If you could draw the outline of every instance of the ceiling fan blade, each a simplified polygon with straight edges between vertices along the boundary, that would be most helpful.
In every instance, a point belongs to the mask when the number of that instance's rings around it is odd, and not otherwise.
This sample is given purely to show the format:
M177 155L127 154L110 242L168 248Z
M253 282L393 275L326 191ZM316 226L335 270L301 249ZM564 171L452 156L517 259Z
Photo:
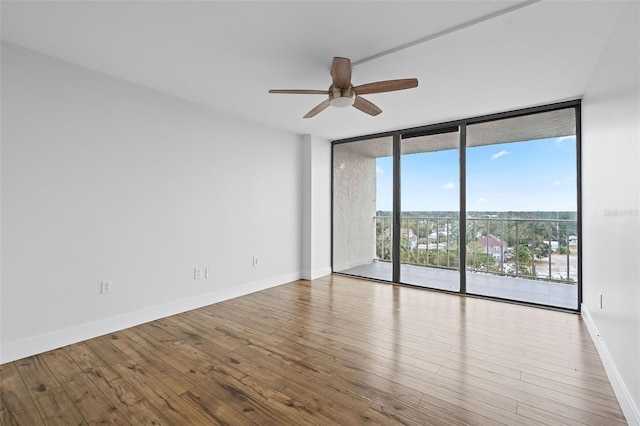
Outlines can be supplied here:
M344 89L348 89L351 84L351 63L350 59L346 58L338 57L334 57L331 69L331 74L333 82L333 86L337 88Z
M326 90L301 90L293 89L295 90L283 89L272 89L268 91L270 92L268 93L280 94L322 94L326 95L330 92Z
M374 104L367 100L357 95L356 94L355 101L353 106L361 111L366 113L372 116L376 116L382 112L382 110Z
M329 99L326 100L315 107L304 116L303 118L311 118L313 117L328 107L329 107L330 103Z
M360 85L353 88L355 92L360 95L378 93L401 90L407 89L414 88L418 86L418 80L414 78L408 79L390 80L371 83Z

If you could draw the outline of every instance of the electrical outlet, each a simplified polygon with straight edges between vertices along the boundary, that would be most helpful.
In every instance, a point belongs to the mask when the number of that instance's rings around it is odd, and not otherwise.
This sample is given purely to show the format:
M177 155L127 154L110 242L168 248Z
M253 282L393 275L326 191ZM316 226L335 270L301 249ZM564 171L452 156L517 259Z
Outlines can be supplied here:
M111 281L101 281L101 294L106 294L111 293L112 289L112 285Z
M202 270L198 268L195 268L194 271L194 280L197 280L201 278L202 276Z
M209 279L211 276L211 268L205 268L204 271L204 279Z
M259 265L259 258L254 256L253 259L253 266L255 267Z

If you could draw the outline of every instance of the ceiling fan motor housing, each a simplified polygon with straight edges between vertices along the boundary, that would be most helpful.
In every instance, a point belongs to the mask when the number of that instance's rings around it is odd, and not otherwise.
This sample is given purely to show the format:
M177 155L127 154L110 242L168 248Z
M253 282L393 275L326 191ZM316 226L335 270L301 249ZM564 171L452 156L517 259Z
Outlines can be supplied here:
M331 85L329 89L329 101L331 106L338 107L349 107L353 105L355 101L356 94L351 84L348 89L341 89Z

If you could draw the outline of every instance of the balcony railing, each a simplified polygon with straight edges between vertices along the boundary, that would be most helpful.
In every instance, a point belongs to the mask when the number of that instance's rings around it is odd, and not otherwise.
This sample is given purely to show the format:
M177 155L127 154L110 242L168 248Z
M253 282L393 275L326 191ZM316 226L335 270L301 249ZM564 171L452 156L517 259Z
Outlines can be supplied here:
M577 282L577 221L565 219L531 219L486 217L478 218L468 217L466 221L466 269L470 271L555 282L572 283ZM457 270L459 266L459 219L455 217L420 217L408 216L401 218L400 255L400 262L404 264ZM390 216L375 216L376 261L391 261L392 221Z

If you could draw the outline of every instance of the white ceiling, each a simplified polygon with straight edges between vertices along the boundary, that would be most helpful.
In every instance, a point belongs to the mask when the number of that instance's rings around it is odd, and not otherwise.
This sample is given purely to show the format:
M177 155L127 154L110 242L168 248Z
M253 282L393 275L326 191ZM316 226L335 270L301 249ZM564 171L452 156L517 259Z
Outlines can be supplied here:
M1 11L3 40L144 86L300 134L310 134L336 139L440 122L576 98L583 93L618 14L619 3L608 1L410 1L298 2L140 1L76 1L14 2L2 0ZM344 109L330 108L310 120L301 117L325 98L321 95L268 95L268 88L325 89L330 85L329 69L333 55L348 57L356 62L424 38L428 40L353 67L353 85L382 80L417 77L420 84L417 89L364 96L385 111L373 118L353 108ZM523 4L506 14L500 12Z

